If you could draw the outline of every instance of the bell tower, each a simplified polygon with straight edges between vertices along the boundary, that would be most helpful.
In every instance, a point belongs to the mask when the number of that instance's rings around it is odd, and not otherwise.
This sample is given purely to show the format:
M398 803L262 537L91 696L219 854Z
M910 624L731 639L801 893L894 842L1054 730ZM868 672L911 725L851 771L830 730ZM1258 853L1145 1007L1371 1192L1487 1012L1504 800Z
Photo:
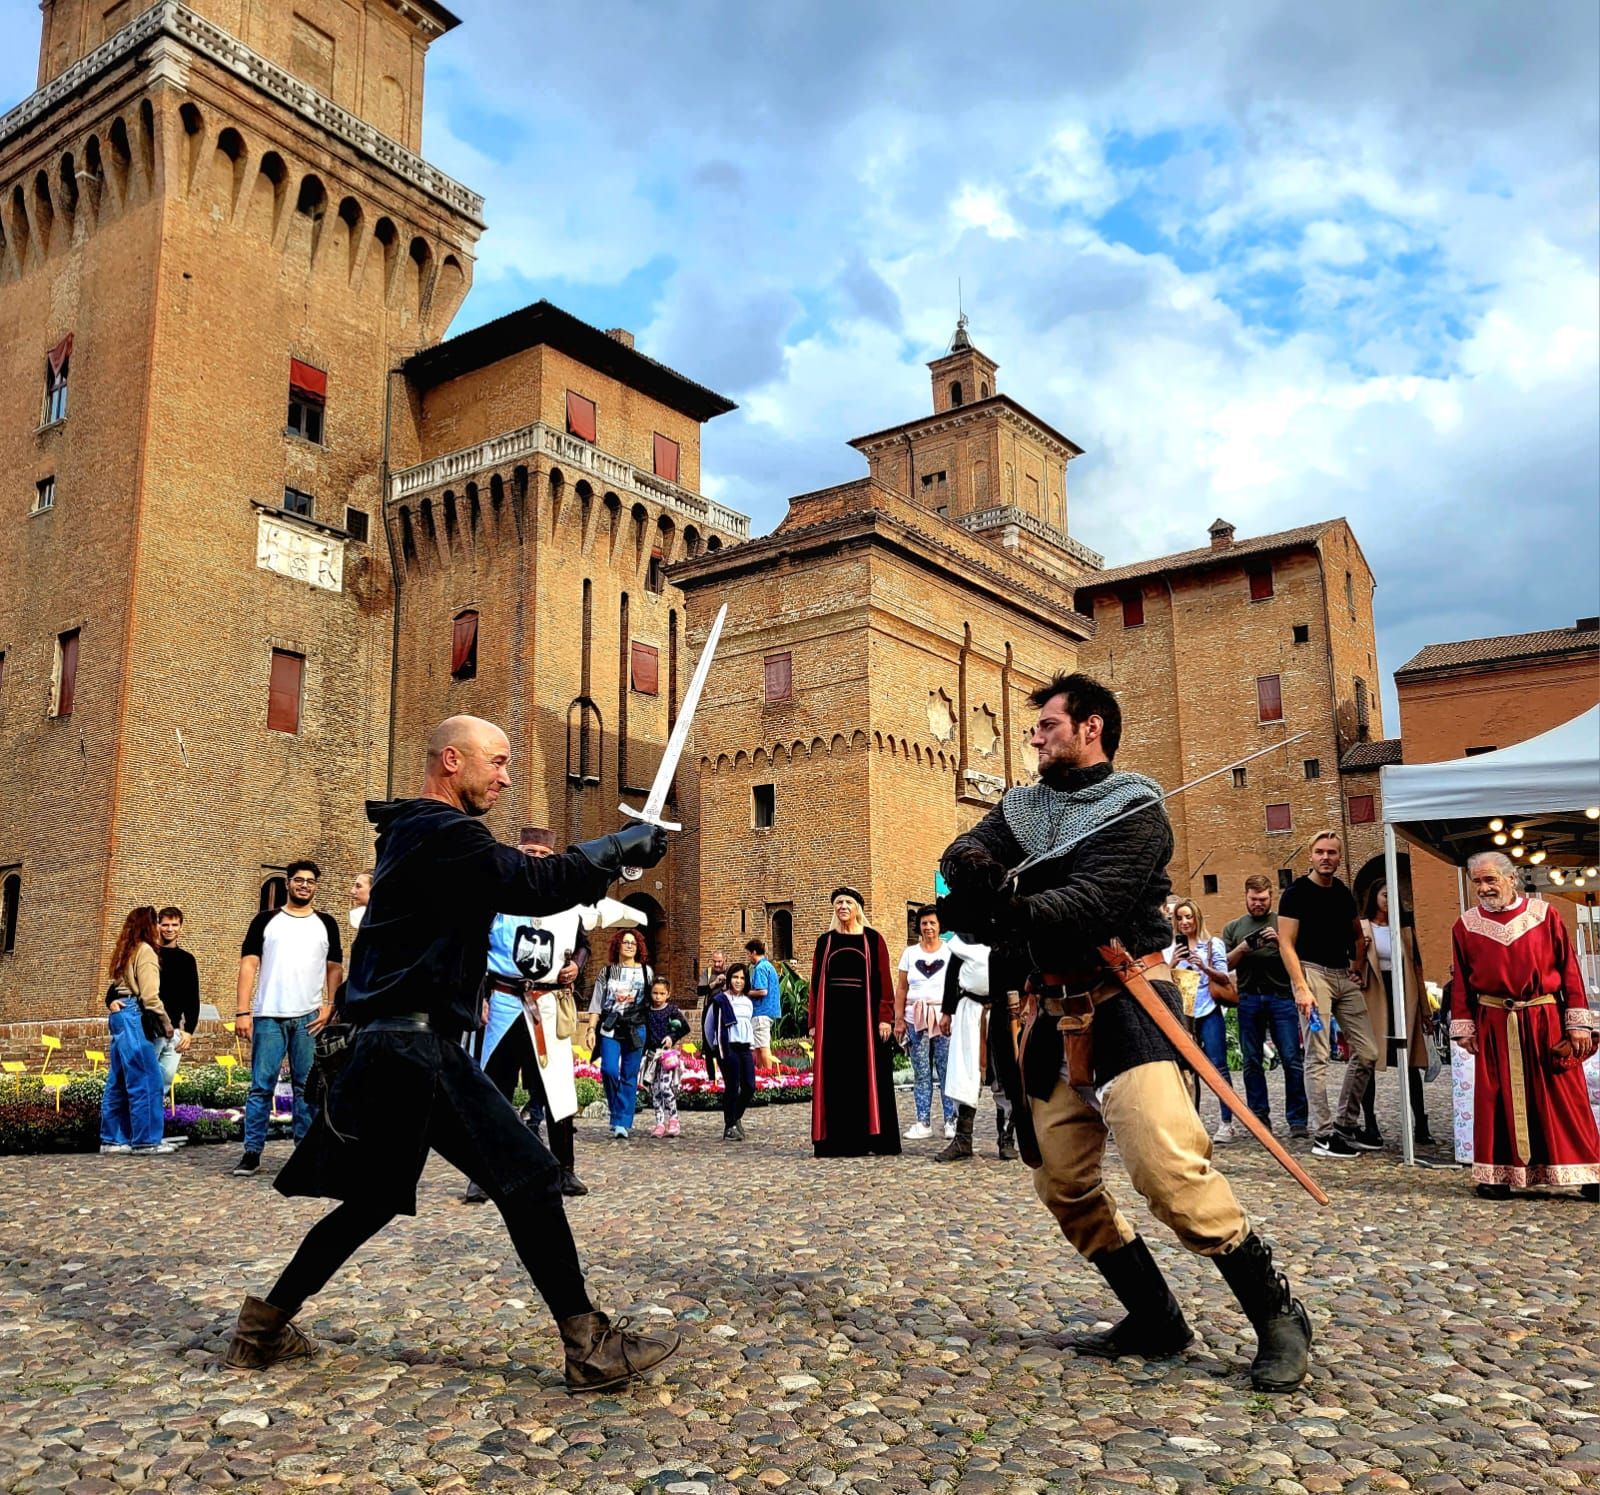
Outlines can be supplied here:
M968 319L961 313L947 354L928 363L931 375L934 413L941 414L961 406L990 398L998 392L995 377L998 365L972 344L967 331Z

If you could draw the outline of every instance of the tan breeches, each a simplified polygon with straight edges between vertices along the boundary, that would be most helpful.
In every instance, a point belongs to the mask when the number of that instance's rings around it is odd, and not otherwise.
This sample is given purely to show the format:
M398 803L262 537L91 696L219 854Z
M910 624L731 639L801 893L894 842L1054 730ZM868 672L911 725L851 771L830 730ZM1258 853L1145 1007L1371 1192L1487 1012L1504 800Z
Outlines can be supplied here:
M1141 1064L1116 1077L1107 1090L1099 1111L1063 1080L1046 1101L1030 1097L1031 1114L1043 1162L1032 1174L1036 1192L1058 1222L1067 1239L1086 1259L1129 1243L1137 1233L1118 1209L1102 1177L1102 1158L1108 1129L1136 1191L1188 1249L1202 1255L1219 1255L1239 1245L1251 1230L1228 1182L1210 1164L1212 1144L1186 1089L1176 1062Z

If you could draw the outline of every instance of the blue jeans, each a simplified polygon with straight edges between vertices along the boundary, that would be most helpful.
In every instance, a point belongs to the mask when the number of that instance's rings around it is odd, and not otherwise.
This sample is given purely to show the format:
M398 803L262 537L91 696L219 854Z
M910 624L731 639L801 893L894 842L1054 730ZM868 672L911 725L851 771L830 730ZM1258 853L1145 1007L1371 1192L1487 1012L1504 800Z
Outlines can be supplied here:
M607 1101L611 1128L631 1131L638 1099L638 1077L644 1056L642 1048L624 1052L616 1038L602 1034L600 1038L600 1065L603 1085Z
M289 1018L257 1017L252 1022L251 1055L251 1084L244 1119L244 1151L260 1153L265 1145L276 1086L286 1052L289 1060L293 1095L293 1137L298 1143L310 1127L312 1117L303 1095L316 1050L308 1026L315 1014L305 1014Z
M1231 1079L1227 1059L1226 1022L1222 1008L1214 1007L1209 1013L1195 1021L1195 1037L1202 1051L1231 1086ZM1231 1121L1233 1112L1225 1105L1221 1105L1220 1120L1225 1125Z
M1310 1114L1304 1082L1304 1058L1301 1044L1300 1021L1293 998L1288 995L1242 993L1238 1010L1245 1096L1250 1108L1263 1123L1270 1123L1270 1100L1262 1063L1263 1040L1269 1029L1284 1069L1285 1109L1290 1127L1306 1127Z
M102 1144L122 1146L152 1146L162 1141L164 1125L163 1086L157 1046L145 1037L138 1005L129 999L119 1011L109 1013L110 1038L106 1077L102 1099L100 1131Z
M907 1028L907 1045L913 1073L913 1091L917 1120L926 1125L930 1121L933 1082L936 1074L940 1090L945 1122L953 1121L956 1117L957 1105L944 1091L948 1060L949 1038L936 1033Z

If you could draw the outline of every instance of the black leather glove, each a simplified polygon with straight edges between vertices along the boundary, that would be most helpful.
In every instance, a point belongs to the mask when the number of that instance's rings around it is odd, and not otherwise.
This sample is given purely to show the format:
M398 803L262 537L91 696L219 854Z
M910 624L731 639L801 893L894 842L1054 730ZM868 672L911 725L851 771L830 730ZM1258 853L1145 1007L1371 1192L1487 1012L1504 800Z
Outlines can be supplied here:
M996 939L1009 944L1020 945L1026 941L1033 925L1034 917L1031 898L1024 895L1012 895L997 899L991 912L991 928Z
M656 866L664 857L668 848L668 834L658 827L640 822L594 840L577 844L572 848L579 852L596 868L617 878L624 867L646 868Z
M992 894L998 892L1006 878L1006 869L997 859L979 847L970 844L948 854L942 870L952 891L970 894Z

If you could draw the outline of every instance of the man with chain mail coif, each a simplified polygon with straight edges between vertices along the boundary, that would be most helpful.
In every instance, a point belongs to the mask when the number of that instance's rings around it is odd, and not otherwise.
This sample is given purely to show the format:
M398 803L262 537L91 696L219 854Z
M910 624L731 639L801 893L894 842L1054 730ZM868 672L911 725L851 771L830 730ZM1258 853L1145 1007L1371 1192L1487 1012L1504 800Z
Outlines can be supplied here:
M1132 958L1127 976L1148 978L1155 994L1177 1013L1180 997L1161 955L1172 934L1163 912L1174 843L1159 784L1112 766L1121 736L1121 709L1110 690L1084 674L1054 677L1029 697L1039 714L1030 738L1039 762L1039 783L1011 789L981 823L951 844L942 860L945 924L989 938L1016 974L1029 973L1038 996L1016 1060L1003 1056L1022 1094L1015 1097L1021 1147L1039 1196L1073 1246L1097 1268L1128 1313L1110 1331L1075 1337L1074 1348L1091 1355L1172 1357L1188 1346L1194 1335L1145 1241L1123 1216L1102 1178L1102 1153L1109 1132L1138 1194L1188 1249L1215 1262L1259 1336L1251 1380L1258 1391L1293 1391L1308 1373L1310 1320L1211 1159L1211 1143L1185 1087L1176 1051L1101 954L1114 946Z

